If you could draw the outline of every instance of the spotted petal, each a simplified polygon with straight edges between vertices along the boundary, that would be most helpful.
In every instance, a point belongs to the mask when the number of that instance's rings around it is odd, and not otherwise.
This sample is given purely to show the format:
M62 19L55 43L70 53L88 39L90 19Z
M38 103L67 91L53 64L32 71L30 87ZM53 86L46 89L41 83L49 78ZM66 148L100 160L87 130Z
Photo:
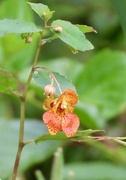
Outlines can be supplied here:
M49 132L51 133L49 134L56 135L61 129L61 121L60 117L56 114L52 113L54 112L49 111L47 113L46 111L43 115L43 120L47 127Z
M58 99L60 100L60 99L64 100L70 104L73 105L77 103L78 101L78 97L76 93L72 90L70 89L66 89L60 96Z
M62 118L62 130L66 135L67 137L71 137L72 136L76 133L80 123L79 124L79 119L77 115L71 113L67 113L64 118L63 120Z

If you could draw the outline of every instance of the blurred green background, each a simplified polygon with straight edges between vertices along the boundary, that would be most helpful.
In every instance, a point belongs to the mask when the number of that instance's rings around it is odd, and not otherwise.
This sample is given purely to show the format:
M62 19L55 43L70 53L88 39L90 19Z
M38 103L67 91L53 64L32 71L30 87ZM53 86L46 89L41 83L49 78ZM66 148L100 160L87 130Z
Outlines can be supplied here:
M50 22L55 19L67 20L74 24L80 24L92 26L98 32L86 34L87 39L94 45L94 50L72 54L66 45L59 40L56 40L51 43L47 44L42 48L39 59L38 64L44 66L65 76L75 84L79 97L79 103L75 106L75 111L79 116L81 124L80 129L101 129L105 130L107 136L126 136L126 51L126 23L125 19L126 15L126 0L67 0L46 0L40 1L33 0L34 3L42 3L48 5L50 9L55 11L53 18ZM46 180L50 179L54 153L59 146L63 148L63 156L64 160L63 171L63 180L126 180L126 147L115 143L111 141L76 143L72 142L54 141L47 141L36 145L32 144L25 147L21 158L19 180L37 180L36 170L41 170ZM20 109L20 102L18 98L12 95L4 94L0 94L0 179L5 180L10 179L17 149ZM21 92L27 79L36 50L37 40L37 36L33 35L33 42L26 45L19 35L10 34L0 39L0 67L12 73L19 83L19 89ZM43 112L41 105L44 99L43 90L32 81L27 98L25 130L25 140L33 139L47 132L47 130L41 119ZM8 18L11 19L21 19L27 21L33 22L38 26L42 25L41 19L31 10L26 0L0 0L0 19Z

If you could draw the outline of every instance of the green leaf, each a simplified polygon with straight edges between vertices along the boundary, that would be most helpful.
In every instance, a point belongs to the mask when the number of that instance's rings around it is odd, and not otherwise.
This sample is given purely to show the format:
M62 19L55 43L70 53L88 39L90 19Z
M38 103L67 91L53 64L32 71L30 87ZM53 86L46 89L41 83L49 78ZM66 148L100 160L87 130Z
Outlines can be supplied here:
M47 85L51 83L50 74L47 72L39 72L35 71L33 75L33 78L38 85L42 88L43 88ZM64 91L68 88L74 90L72 91L76 91L76 89L74 85L67 79L63 76L58 73L54 72L52 72L56 79L60 85L61 90ZM57 82L54 82L54 86L56 89L56 95L60 95L60 92L56 83Z
M39 3L29 3L28 1L28 3L31 7L41 18L46 20L47 21L51 18L54 12L55 11L50 11L50 10L47 5L46 5Z
M19 125L19 119L11 121L0 119L0 178L3 179L7 179L12 175L12 171L14 163L18 145ZM19 172L25 171L27 169L33 165L44 161L51 156L61 143L60 141L47 141L40 144L38 144L32 143L25 146L23 150L20 163ZM25 141L29 141L29 140L37 138L41 134L45 134L47 131L47 127L42 123L44 122L33 119L27 119L25 122Z
M74 180L81 180L85 179L90 180L88 179L97 180L121 180L125 179L126 175L125 167L120 165L115 165L111 163L103 162L90 162L92 163L87 162L85 163L77 163L69 164L64 167L64 180L67 180L69 172L73 171Z
M84 25L77 25L79 24L75 25L84 33L94 32L97 33L97 31L90 26Z
M17 87L17 83L16 79L11 75L13 74L11 74L5 70L4 70L0 68L0 92L3 93L7 93L14 92L15 91Z
M77 132L74 136L67 138L69 137L65 137L67 136L62 132L59 132L58 134L54 136L49 133L45 134L34 140L37 144L38 143L42 142L46 140L74 140L72 139L76 140L75 139L83 138L93 133L99 132L103 132L103 130L97 130L87 129L89 130L85 130L77 131Z
M97 107L101 113L103 117L108 118L115 116L125 111L126 105L126 77L126 65L126 54L121 52L108 50L103 50L103 51L97 54L86 64L85 68L80 74L76 80L75 84L77 88L79 96L80 101L85 104L92 105Z
M52 31L64 42L68 45L77 50L84 51L93 49L93 45L87 40L85 36L79 29L76 25L74 25L67 21L59 20L55 20L57 21L53 21L51 25L53 28L53 30ZM57 31L56 28L57 27L58 27L62 28L62 32L60 29L61 32Z
M20 34L25 33L29 33L40 32L41 30L41 29L36 27L33 23L26 22L19 20L7 19L3 19L5 20L0 20L0 28L1 26L0 31L0 37L2 37L6 35L6 34L15 33Z
M78 52L78 50L68 45L68 47L71 51L73 54L77 54Z
M55 34L54 35L48 38L42 39L42 45L46 43L49 43L53 40L58 38Z

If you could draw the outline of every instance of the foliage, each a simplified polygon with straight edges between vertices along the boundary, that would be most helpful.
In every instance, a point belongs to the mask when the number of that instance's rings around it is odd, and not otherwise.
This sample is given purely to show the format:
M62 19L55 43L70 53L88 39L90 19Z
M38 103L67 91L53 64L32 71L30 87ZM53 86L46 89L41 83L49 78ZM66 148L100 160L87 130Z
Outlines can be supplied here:
M125 148L126 144L125 140L126 136L125 129L126 117L125 113L126 109L126 68L125 39L121 29L120 22L125 33L125 1L97 1L71 1L66 2L54 0L53 3L47 0L39 3L27 2L23 0L20 3L14 0L10 1L0 1L0 34L1 38L0 43L0 132L0 179L7 179L11 177L17 149L18 145L18 138L20 122L23 118L23 111L26 117L24 127L24 140L25 146L22 153L18 171L27 179L64 179L109 179L113 180L118 179L125 179L126 152ZM79 129L74 136L67 138L62 131L55 136L49 134L45 125L40 118L44 112L41 107L45 97L43 94L45 85L52 83L53 80L56 91L56 98L68 88L73 90L78 94L79 102L75 107L75 112L79 117L81 125ZM38 50L40 51L40 56L35 55ZM42 50L38 48L41 43ZM52 163L52 157L54 153L54 158ZM12 4L16 7L12 9ZM37 44L38 38L40 43ZM20 118L18 114L22 114ZM119 16L119 23L117 16Z

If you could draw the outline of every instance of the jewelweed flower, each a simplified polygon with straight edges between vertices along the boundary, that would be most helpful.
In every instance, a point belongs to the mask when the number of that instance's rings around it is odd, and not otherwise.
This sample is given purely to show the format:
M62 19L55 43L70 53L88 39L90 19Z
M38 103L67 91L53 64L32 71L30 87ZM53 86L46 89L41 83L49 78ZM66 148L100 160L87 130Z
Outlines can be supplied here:
M76 132L79 126L79 119L77 115L73 113L74 109L74 105L78 102L78 97L76 93L72 90L70 89L66 89L58 98L54 98L54 96L46 97L48 98L44 100L43 107L47 112L44 113L42 118L48 129L50 133L50 134L55 135L60 131L62 131L67 135L65 136L69 137L73 136Z

